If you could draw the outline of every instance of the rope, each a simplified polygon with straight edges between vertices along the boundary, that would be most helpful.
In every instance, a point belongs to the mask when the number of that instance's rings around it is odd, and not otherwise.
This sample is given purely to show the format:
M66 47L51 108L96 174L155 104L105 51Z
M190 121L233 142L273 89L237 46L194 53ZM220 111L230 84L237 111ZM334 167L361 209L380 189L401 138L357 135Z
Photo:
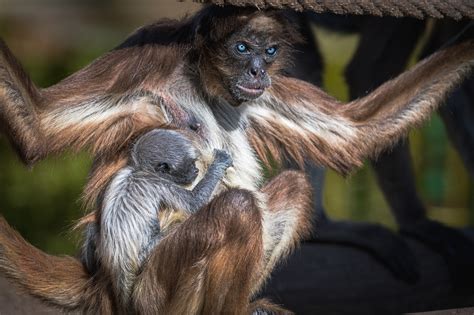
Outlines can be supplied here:
M290 9L298 11L308 10L318 12L316 13L329 12L340 14L348 14L403 17L414 17L420 19L424 19L429 17L438 18L443 18L447 17L457 20L464 18L474 19L474 0L257 0L253 1L249 0L193 0L194 2L207 3L213 3L219 5L253 6L259 9L275 8L276 9Z

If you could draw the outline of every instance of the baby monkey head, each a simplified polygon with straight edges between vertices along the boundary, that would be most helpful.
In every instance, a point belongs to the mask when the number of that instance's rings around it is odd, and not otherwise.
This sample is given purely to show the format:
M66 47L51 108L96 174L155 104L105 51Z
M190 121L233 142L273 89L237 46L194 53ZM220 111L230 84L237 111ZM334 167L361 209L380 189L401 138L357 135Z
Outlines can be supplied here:
M283 14L272 11L264 12L230 7L232 8L216 8L207 19L203 19L200 31L204 34L201 40L201 44L198 48L201 56L199 62L201 79L206 92L212 96L224 97L232 106L238 106L243 102L255 100L263 94L271 85L271 76L278 73L290 62L289 57L291 49L291 44L301 39L293 26Z
M154 173L165 179L173 182L179 185L189 185L195 180L199 172L195 164L199 154L191 140L181 133L173 130L155 129L143 135L137 140L132 149L131 159L132 167L137 170Z

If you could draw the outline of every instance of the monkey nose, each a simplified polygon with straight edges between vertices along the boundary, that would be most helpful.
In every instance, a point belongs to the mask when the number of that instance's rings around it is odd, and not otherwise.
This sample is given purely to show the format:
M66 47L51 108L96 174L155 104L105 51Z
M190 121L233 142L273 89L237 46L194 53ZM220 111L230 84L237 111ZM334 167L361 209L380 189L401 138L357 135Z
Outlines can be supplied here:
M254 77L258 77L265 74L265 69L253 67L251 67L250 70L250 74Z

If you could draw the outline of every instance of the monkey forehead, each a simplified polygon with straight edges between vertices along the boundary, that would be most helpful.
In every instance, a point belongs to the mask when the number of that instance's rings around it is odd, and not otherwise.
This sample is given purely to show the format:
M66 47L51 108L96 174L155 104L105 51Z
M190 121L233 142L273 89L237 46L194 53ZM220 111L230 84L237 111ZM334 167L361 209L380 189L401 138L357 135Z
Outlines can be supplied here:
M154 129L141 136L138 140L136 144L138 146L143 145L147 145L155 143L158 144L164 144L168 142L181 141L185 143L190 141L183 135L177 131L173 130L163 129Z
M239 36L245 37L247 41L250 40L254 42L255 44L260 45L271 43L280 38L283 30L283 25L278 21L275 18L259 13L249 18L248 22L234 35Z
M139 138L135 144L133 149L134 155L142 157L151 158L154 154L156 158L163 157L168 153L174 155L175 157L188 156L194 158L198 155L197 150L191 140L189 139L179 132L173 130L155 129L148 132Z
M249 21L246 26L246 27L255 31L259 30L266 33L270 33L277 32L281 31L282 25L276 20L272 17L264 15L258 14L253 17L251 17Z

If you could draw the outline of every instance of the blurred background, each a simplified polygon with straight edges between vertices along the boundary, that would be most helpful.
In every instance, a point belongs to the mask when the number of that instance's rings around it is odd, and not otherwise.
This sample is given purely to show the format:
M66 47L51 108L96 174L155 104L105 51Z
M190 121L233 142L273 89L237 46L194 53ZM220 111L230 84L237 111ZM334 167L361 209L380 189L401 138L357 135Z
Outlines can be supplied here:
M179 18L198 9L199 5L190 2L138 0L133 2L118 0L41 0L0 0L0 34L38 86L45 87L57 82L117 45L130 33L140 26L161 18ZM91 161L87 154L66 154L43 161L28 170L17 158L5 139L0 136L0 213L33 244L50 253L59 254L75 254L79 237L69 230L84 213L81 203L81 192L86 180ZM410 137L418 190L429 210L429 217L457 227L474 225L474 182L468 175L457 154L450 145L440 119L435 115L424 127L411 133ZM395 229L393 218L368 166L346 179L331 171L327 175L324 197L324 203L330 216L339 219L376 222ZM349 61L358 41L358 35L342 35L322 29L315 29L315 33L324 57L325 70L323 88L338 99L347 100L348 94L343 75L343 68Z

